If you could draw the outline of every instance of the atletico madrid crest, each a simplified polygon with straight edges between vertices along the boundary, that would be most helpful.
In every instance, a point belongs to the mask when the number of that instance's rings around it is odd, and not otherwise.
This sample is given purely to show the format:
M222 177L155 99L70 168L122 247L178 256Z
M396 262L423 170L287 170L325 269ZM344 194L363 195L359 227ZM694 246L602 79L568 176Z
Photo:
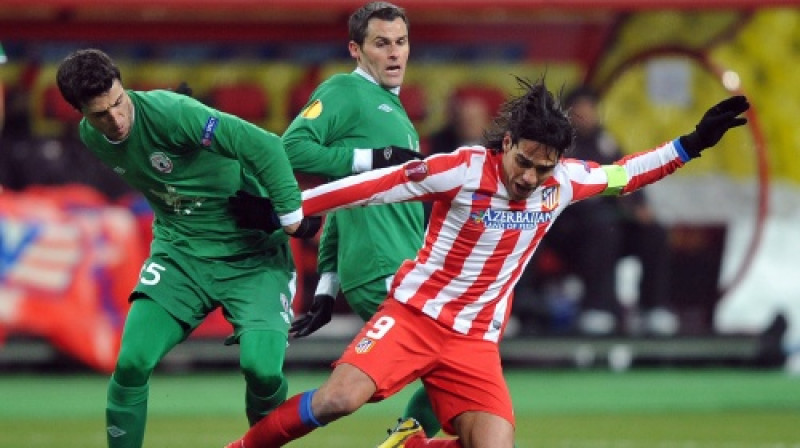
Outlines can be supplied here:
M370 351L375 345L375 341L369 338L365 337L355 346L355 352L358 354L364 354Z
M542 205L541 207L542 211L551 211L558 207L559 203L560 195L560 189L558 185L554 186L548 187L542 190Z

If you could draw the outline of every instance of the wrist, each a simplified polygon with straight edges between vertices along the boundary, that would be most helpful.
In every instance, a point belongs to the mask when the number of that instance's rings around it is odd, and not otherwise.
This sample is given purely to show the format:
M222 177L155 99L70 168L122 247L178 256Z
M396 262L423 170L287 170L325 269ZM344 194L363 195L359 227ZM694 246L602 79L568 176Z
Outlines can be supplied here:
M373 160L372 149L354 148L353 156L352 171L354 173L358 173L372 170L373 166Z
M323 272L320 276L314 295L327 295L335 298L338 294L340 286L339 276L334 272Z
M698 135L694 132L687 134L682 136L676 139L677 144L676 147L680 147L683 151L684 154L688 157L685 161L695 158L700 157L702 149L704 149L702 145L698 140Z

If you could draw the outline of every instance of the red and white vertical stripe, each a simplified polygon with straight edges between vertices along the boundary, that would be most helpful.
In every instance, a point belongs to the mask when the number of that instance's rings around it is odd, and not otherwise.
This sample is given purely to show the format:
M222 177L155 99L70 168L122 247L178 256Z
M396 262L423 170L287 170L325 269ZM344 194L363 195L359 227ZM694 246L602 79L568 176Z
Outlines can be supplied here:
M480 147L468 147L449 154L438 154L425 160L426 177L419 176L419 162L362 173L303 192L304 215L313 215L339 208L413 200L435 200L424 244L414 260L406 261L395 276L390 295L460 333L494 341L499 341L510 313L514 286L539 243L557 216L570 202L603 192L607 186L606 171L596 164L568 159L558 164L553 175L525 201L510 201L503 181L502 155ZM669 143L654 150L627 157L618 162L626 171L628 183L623 191L628 192L664 177L682 165L673 145Z

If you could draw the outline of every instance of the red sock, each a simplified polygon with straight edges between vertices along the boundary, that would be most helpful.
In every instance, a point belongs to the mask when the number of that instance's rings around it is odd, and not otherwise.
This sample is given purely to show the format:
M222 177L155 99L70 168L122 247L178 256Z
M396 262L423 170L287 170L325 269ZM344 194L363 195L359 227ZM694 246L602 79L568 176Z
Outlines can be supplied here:
M447 439L445 438L428 438L424 437L424 434L420 433L411 437L404 442L404 448L463 448L458 438Z
M309 391L290 398L250 428L242 439L244 448L270 448L282 446L309 433L320 425L308 421L302 417L310 413L310 401L314 391Z

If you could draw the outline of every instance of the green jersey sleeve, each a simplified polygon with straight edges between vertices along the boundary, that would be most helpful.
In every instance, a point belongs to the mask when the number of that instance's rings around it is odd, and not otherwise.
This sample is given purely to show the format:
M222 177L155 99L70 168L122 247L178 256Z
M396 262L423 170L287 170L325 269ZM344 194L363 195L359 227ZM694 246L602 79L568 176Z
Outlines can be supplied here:
M338 265L337 261L338 251L338 228L336 220L336 213L331 213L325 219L325 225L320 240L318 255L317 272L320 274L327 272L338 272Z
M360 120L361 108L355 107L351 99L342 97L342 91L338 84L328 82L321 85L312 95L309 103L293 121L283 135L283 142L294 170L305 173L340 178L353 173L354 146L349 143L347 137L353 133Z
M179 109L179 124L181 132L174 132L175 144L179 146L190 145L199 140L204 148L228 158L235 159L241 164L247 184L257 183L257 185L245 185L245 189L261 187L266 190L266 195L272 199L276 211L280 216L295 213L300 209L299 188L281 140L278 136L237 117L208 107L191 98L187 97L182 100L186 106ZM198 129L202 130L202 136L197 136Z
M312 94L307 106L293 121L282 137L291 163L295 171L340 179L353 173L354 150L393 146L419 150L419 137L397 94L380 86L357 72L346 74L337 74L324 81ZM418 203L406 203L338 211L328 214L318 253L318 272L337 272L341 280L341 290L346 292L358 286L393 274L404 260L413 258L421 245L424 228L422 206Z
M128 91L133 108L131 131L124 141L111 142L84 119L80 125L80 136L86 147L146 198L154 213L154 237L199 256L220 257L263 252L264 248L285 244L287 236L281 230L265 237L262 232L238 228L230 212L227 199L241 189L270 196L284 223L289 224L302 218L300 190L280 140L277 136L236 117L211 108L190 97L163 90L143 92Z

